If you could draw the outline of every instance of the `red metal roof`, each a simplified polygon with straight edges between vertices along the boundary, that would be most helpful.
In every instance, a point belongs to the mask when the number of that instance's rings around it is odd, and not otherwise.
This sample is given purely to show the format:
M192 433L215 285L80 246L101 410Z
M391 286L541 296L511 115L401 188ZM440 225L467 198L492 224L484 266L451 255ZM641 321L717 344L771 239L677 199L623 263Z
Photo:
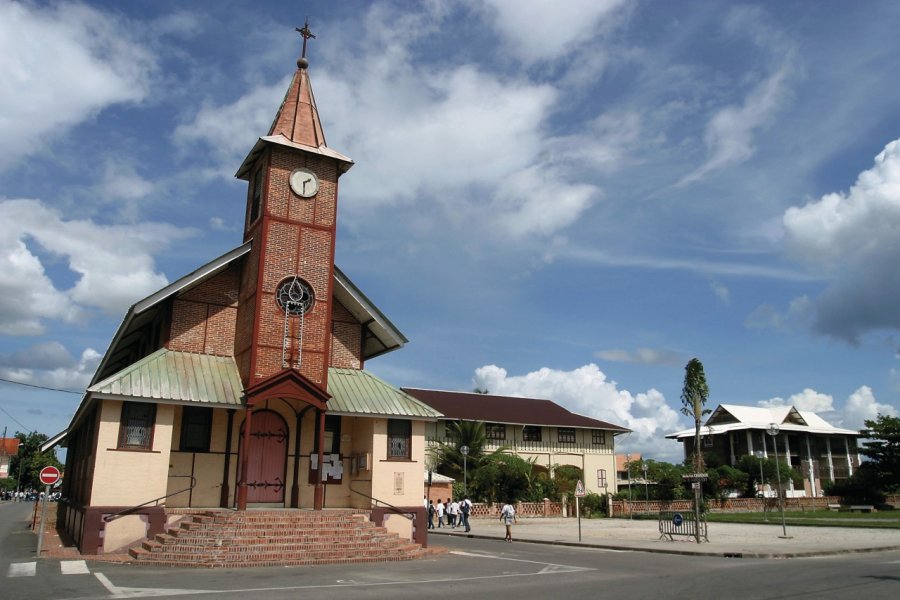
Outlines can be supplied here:
M9 456L17 454L18 450L18 446L20 441L18 438L12 437L14 438L0 438L0 455L9 455Z
M405 392L442 413L446 419L490 422L523 425L535 425L601 429L622 433L630 431L623 427L574 413L549 400L470 393L408 388L400 388Z

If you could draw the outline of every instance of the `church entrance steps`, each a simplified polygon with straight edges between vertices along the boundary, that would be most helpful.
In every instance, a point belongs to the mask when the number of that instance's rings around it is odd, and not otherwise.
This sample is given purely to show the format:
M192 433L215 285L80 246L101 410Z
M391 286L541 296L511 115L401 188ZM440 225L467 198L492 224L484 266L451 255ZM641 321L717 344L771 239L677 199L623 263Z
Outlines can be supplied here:
M424 556L427 552L419 545L405 540L370 521L366 514L350 511L275 510L271 511L205 511L186 515L176 526L128 551L135 564L166 566L225 568L273 566L289 566L410 560Z

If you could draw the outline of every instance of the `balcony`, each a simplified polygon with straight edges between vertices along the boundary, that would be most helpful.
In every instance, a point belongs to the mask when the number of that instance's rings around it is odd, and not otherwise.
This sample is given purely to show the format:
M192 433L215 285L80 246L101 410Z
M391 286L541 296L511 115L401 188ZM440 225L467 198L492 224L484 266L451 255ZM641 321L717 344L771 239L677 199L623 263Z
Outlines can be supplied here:
M544 441L537 442L516 440L487 440L485 447L485 452L490 452L504 446L512 453L520 454L522 453L577 454L614 455L614 447L606 445L596 445L589 443L564 443ZM439 443L453 444L453 440L447 437L439 438L429 436L425 439L430 446Z

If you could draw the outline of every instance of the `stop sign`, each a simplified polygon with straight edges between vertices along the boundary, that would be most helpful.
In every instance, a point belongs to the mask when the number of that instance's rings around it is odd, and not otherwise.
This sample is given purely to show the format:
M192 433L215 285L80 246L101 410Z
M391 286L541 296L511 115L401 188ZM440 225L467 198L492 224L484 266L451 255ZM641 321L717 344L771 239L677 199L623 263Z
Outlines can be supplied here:
M53 466L45 466L40 472L39 478L42 484L49 485L53 485L59 480L61 476L61 472L57 467Z

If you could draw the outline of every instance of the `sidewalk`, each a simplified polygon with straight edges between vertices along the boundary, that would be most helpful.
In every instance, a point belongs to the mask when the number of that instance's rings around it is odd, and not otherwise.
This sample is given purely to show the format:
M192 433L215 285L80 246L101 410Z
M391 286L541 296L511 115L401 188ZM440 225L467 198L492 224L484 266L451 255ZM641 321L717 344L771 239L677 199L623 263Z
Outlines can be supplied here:
M788 539L781 539L782 529L781 524L757 525L710 523L708 527L709 542L696 543L693 537L675 537L675 541L660 539L657 520L600 519L581 519L581 539L579 543L578 520L574 518L522 518L512 529L513 543L542 543L661 553L753 558L791 558L889 550L900 550L900 530L829 527L787 527ZM505 536L505 527L496 519L471 519L472 531L467 535L462 528L453 529L446 527L429 530L431 534L473 537L502 540ZM432 537L428 544L440 544L440 537Z

